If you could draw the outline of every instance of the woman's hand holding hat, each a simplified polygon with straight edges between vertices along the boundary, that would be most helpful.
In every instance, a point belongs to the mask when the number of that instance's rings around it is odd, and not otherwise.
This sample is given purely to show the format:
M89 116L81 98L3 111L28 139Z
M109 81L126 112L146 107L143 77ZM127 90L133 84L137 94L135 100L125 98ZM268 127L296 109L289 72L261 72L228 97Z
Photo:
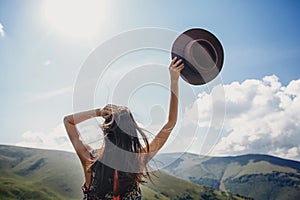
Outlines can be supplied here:
M184 64L183 64L181 59L178 60L177 57L174 57L171 62L169 68L171 80L178 80L178 79L180 75L181 70L185 69L184 68Z

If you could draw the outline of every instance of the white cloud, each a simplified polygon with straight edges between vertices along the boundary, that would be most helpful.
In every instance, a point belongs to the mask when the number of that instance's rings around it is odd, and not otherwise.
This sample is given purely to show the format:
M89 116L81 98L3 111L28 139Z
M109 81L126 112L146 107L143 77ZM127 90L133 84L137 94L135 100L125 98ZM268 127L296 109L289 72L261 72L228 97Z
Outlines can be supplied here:
M223 136L213 150L212 155L233 155L249 153L271 154L287 158L300 160L300 117L299 113L300 109L300 79L291 81L287 86L283 86L275 75L265 77L261 80L247 80L241 83L235 82L224 86L226 107L226 116L223 129ZM198 123L198 127L211 127L210 123L212 110L211 101L211 97L208 93L203 93L198 96L195 106L198 106L199 118L199 123L186 114L184 119L186 124L190 120L191 123Z
M4 37L5 35L4 28L2 24L0 22L0 37Z
M16 145L19 146L29 147L47 149L63 150L68 151L73 151L73 148L65 130L64 124L60 124L56 126L56 127L49 131L44 132L42 131L30 131L32 130L27 131L22 134L22 141L17 143Z
M28 130L22 134L22 140L15 145L19 146L30 147L34 148L49 149L68 151L74 152L74 149L67 134L65 127L63 122L52 129L44 131L36 131ZM90 119L83 122L77 125L77 128L81 136L82 141L88 144L93 148L97 148L101 147L103 139L103 134L98 121Z

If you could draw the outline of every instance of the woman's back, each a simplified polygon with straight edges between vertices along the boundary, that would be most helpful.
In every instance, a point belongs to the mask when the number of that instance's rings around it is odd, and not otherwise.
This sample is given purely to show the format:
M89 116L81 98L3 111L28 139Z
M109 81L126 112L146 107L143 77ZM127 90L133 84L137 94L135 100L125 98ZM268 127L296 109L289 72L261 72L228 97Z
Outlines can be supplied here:
M139 185L134 178L135 174L126 172L118 171L104 164L99 157L93 164L90 168L91 176L91 182L88 188L85 184L82 187L84 195L84 199L89 200L100 200L104 199L106 200L111 199L115 196L119 196L119 200L140 200L142 196L141 191ZM97 151L93 150L90 154L92 159L98 158ZM120 185L124 187L116 187Z

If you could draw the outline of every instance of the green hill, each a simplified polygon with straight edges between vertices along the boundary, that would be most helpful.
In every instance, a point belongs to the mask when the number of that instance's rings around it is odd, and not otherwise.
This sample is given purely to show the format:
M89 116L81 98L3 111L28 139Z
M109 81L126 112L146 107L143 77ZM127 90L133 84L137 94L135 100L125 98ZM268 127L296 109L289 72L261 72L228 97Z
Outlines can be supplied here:
M58 199L69 200L82 199L81 186L84 181L81 167L78 157L73 153L60 151L46 150L0 145L0 200L7 200L17 199L22 200L32 199L51 200L60 200ZM221 192L208 187L204 187L176 177L167 174L163 172L155 172L159 178L154 178L155 185L148 183L142 186L143 199L159 199L163 200L168 199L176 200L191 199L218 199L222 200L229 199L247 199L237 195L233 195L227 192Z
M169 154L159 154L156 159L163 163L171 163L165 167L164 170L173 175L198 184L213 187L214 189L218 189L247 196L260 200L274 200L272 199L281 200L279 199L300 200L300 162L278 158L273 156L255 154L230 157L202 157L199 155L187 153L171 153Z

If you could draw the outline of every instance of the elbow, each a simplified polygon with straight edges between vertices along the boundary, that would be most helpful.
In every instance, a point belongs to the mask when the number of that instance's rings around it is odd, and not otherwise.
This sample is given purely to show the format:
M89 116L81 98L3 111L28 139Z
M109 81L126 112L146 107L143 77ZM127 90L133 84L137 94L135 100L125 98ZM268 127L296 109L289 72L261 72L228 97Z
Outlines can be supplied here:
M168 121L166 125L166 126L169 130L173 130L174 126L175 128L176 122L177 121Z
M175 126L177 121L177 117L169 117L167 124L168 128L169 128L173 129Z
M73 124L70 118L70 115L67 116L65 116L63 120L64 124L70 124L75 125L74 122Z
M69 122L68 116L65 116L63 120L64 124L70 123Z

